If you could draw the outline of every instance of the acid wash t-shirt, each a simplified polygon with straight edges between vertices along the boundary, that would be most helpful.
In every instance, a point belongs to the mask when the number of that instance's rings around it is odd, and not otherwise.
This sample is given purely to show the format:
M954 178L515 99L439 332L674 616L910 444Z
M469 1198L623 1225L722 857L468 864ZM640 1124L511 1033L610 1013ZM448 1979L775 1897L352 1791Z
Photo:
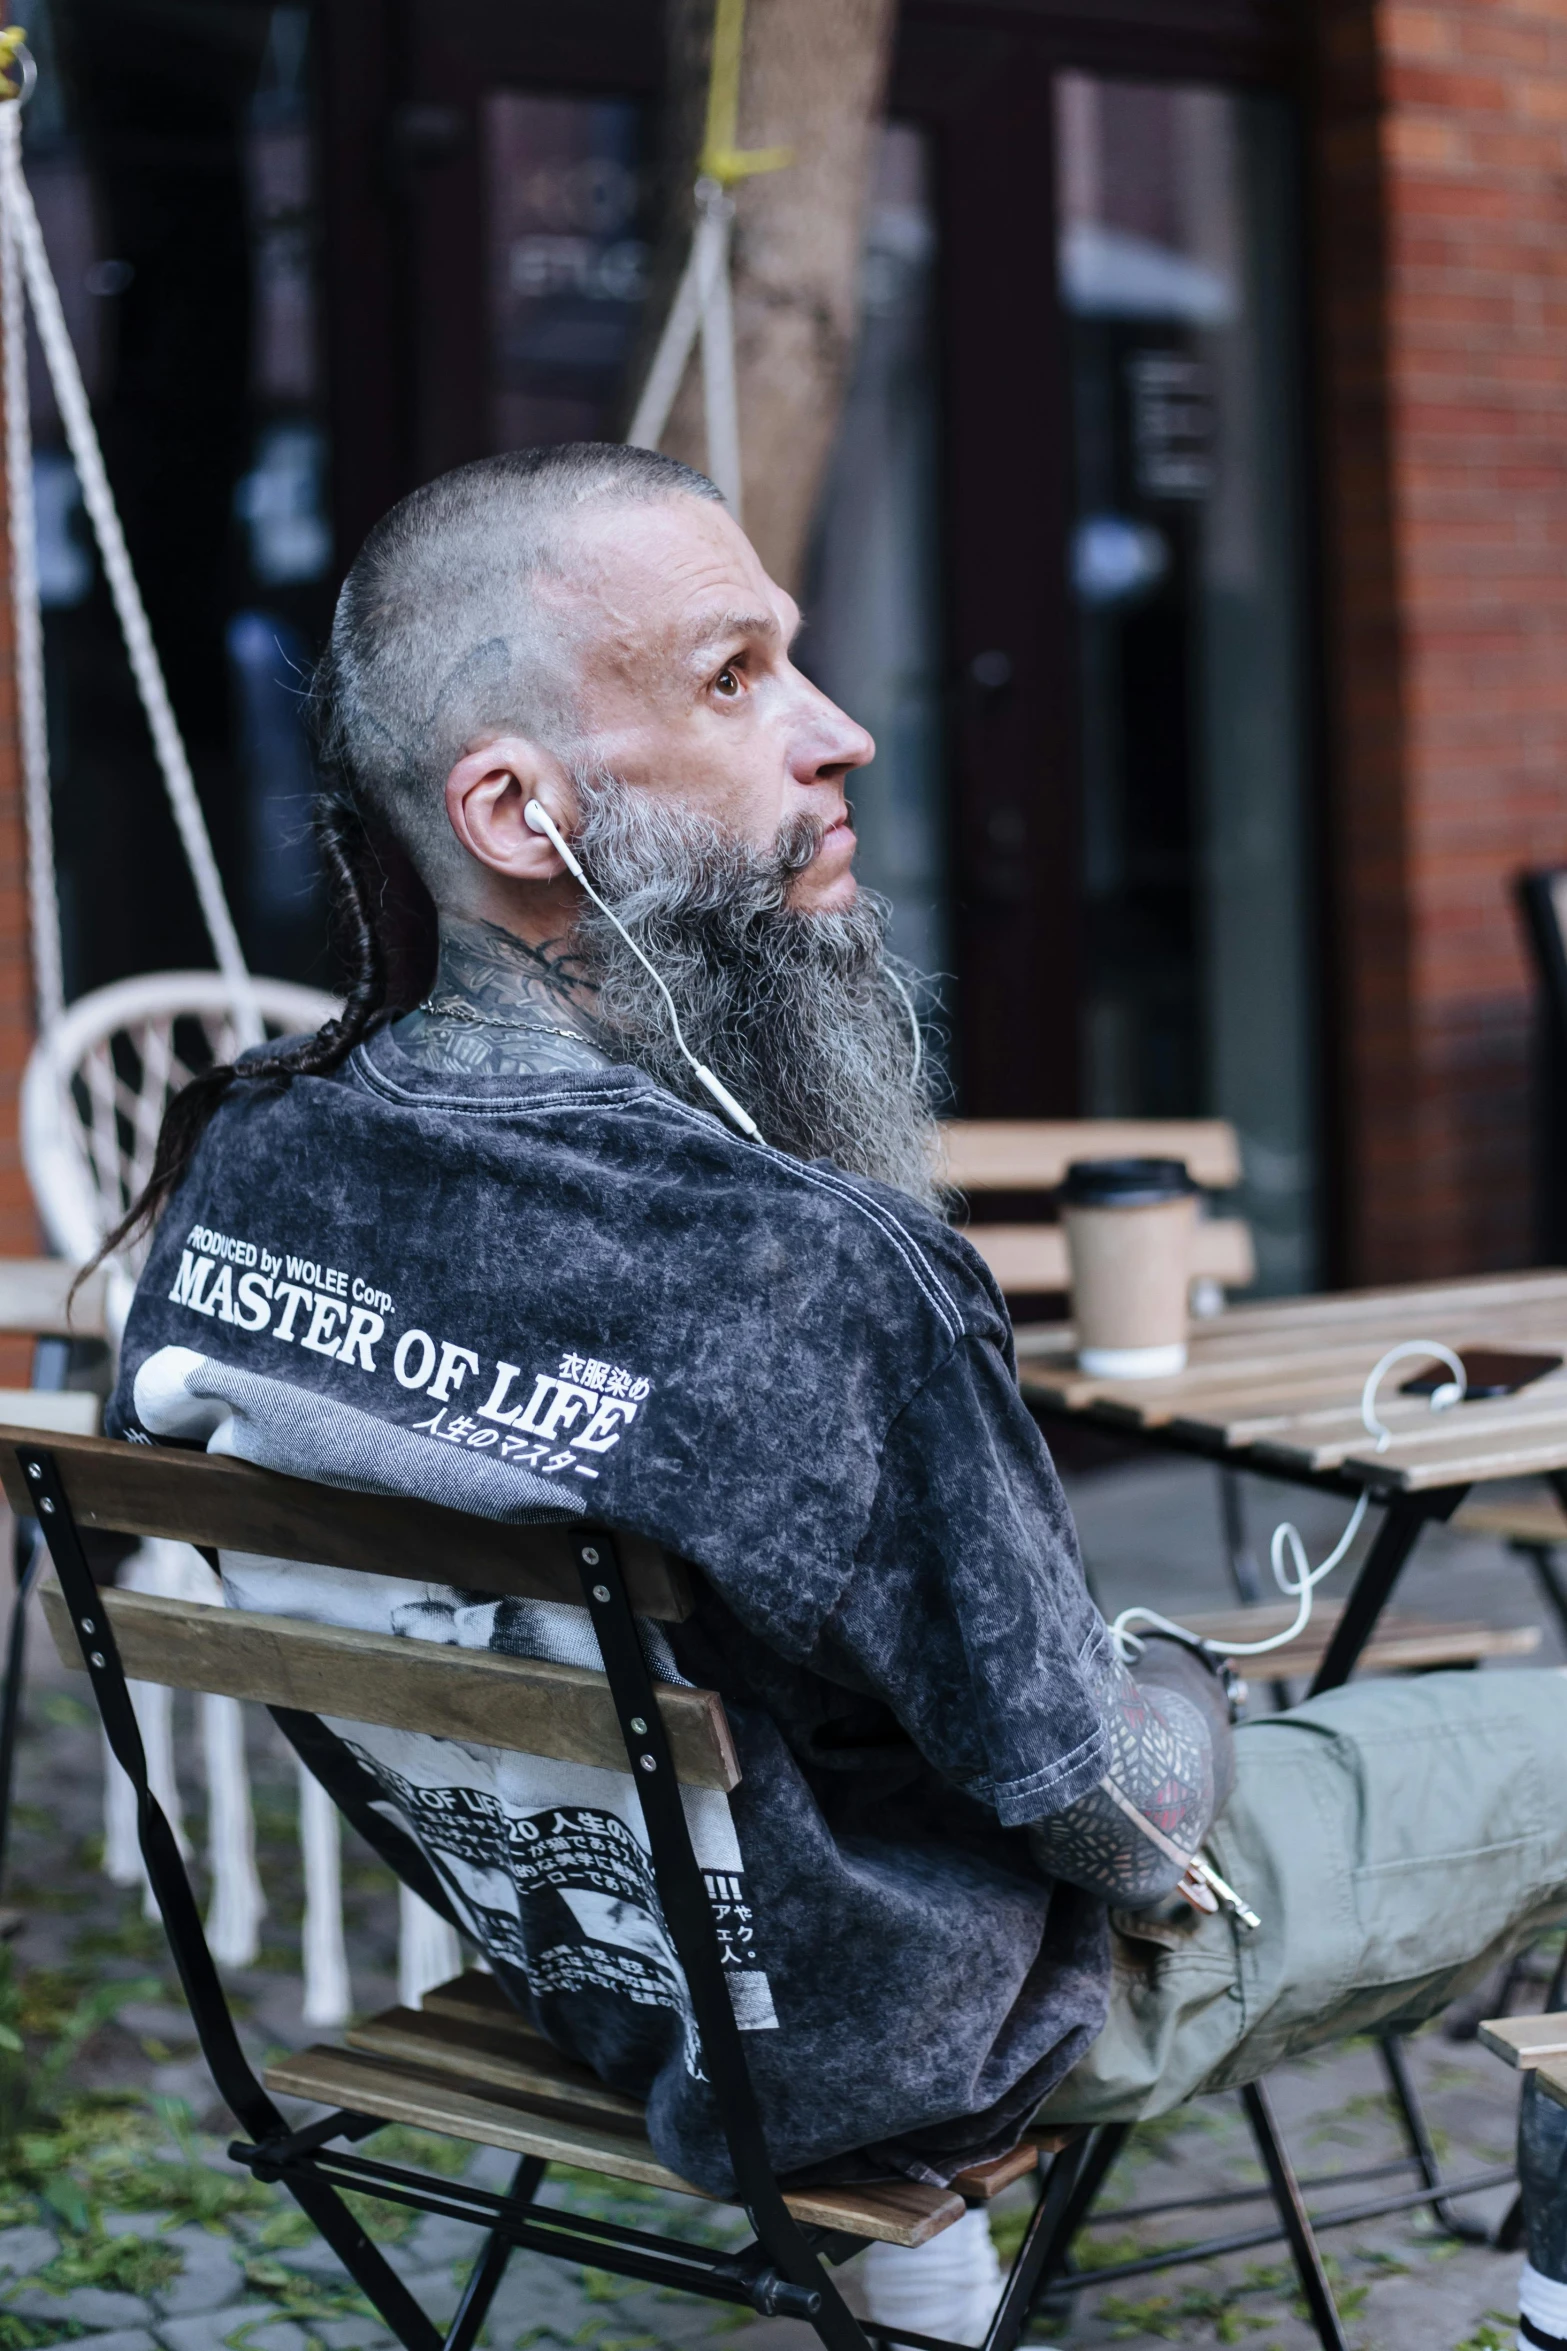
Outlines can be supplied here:
M415 1496L512 1523L583 1516L649 1537L699 1570L693 1615L647 1633L654 1672L721 1692L744 1776L732 1795L691 1792L688 1812L777 2169L820 2178L899 2172L934 2181L1005 2147L1102 2027L1109 1957L1103 1906L1035 1869L1023 1830L1092 1789L1107 1763L1091 1682L1108 1634L1086 1591L1063 1492L1016 1387L1005 1310L981 1261L962 1239L899 1192L749 1143L631 1069L498 1078L426 1072L384 1031L330 1077L233 1089L161 1223L130 1315L110 1429L137 1441L185 1441L346 1488ZM371 1840L478 1944L541 2033L617 2087L644 2098L658 2155L683 2176L722 2193L732 2180L681 1973L659 1912L631 1775L345 1722L285 1716L284 1728ZM231 1555L222 1564L230 1604L407 1636L597 1664L585 1609L487 1596L395 1579Z

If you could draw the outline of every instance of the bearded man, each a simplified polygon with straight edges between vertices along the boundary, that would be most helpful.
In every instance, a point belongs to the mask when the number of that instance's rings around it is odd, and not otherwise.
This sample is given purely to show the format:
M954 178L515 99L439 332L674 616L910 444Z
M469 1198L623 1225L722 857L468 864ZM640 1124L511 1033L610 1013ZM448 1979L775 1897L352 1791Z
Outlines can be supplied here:
M739 1788L691 1807L775 2165L785 2175L949 2177L1011 2146L1038 2108L1083 2121L1151 2114L1324 2038L1425 2016L1567 1900L1567 1705L1553 1676L1449 1676L1343 1692L1233 1737L1220 1680L1178 1641L1150 1639L1129 1671L1088 1595L1060 1483L1016 1388L1007 1315L982 1262L939 1216L932 1131L906 999L883 951L883 911L856 890L846 785L874 747L790 662L796 615L704 478L645 451L590 445L484 460L408 498L376 528L347 577L317 691L339 790L325 836L357 929L357 970L342 1022L200 1080L171 1113L145 1211L164 1210L129 1323L112 1425L140 1441L207 1442L282 1471L520 1520L585 1514L653 1539L700 1570L696 1613L647 1639L654 1670L722 1693L743 1768ZM701 2186L730 2185L725 2145L691 2045L684 1985L637 1867L641 1822L629 1777L353 1724L289 1721L290 1734L351 1817L472 1938L541 2032L646 2104L660 2157ZM225 1589L239 1606L594 1663L584 1612L427 1586L230 1557ZM390 1020L358 820L395 833L440 909L440 970L424 1003ZM1265 1921L1251 1937L1175 1896L1183 1860L1211 1834L1216 1860ZM671 1013L761 1135L725 1122L682 1053ZM527 811L538 802L594 887L592 898ZM922 2256L878 2252L884 2298L897 2283ZM924 2305L923 2328L980 2317ZM968 2231L984 2287L983 2222Z

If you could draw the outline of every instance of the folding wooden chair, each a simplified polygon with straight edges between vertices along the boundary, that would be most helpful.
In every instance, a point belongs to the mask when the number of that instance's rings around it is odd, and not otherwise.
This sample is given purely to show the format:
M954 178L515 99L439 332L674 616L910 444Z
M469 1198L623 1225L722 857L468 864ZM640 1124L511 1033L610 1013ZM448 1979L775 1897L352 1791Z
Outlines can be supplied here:
M852 2317L829 2272L871 2240L921 2245L1064 2146L1062 2137L1030 2143L942 2189L903 2179L854 2187L782 2188L769 2160L706 1886L690 1841L680 1787L732 1790L740 1774L717 1694L650 1680L635 1618L679 1621L690 1609L690 1572L642 1539L583 1524L509 1527L416 1502L344 1493L213 1456L0 1429L0 1471L13 1508L38 1516L58 1578L43 1594L61 1656L85 1664L111 1746L136 1789L141 1844L200 2041L218 2089L246 2131L232 2157L293 2195L407 2351L469 2351L516 2246L809 2324L830 2351L866 2351L893 2331ZM274 2063L258 2081L239 2044L174 1836L150 1789L126 1675L263 1701L296 1737L318 1712L630 1773L642 1807L658 1901L685 1979L752 2243L730 2252L540 2203L537 2192L552 2161L698 2196L655 2155L638 2105L560 2055L508 2006L497 1980L473 1974L441 1989L422 2012L396 2008L349 2033L347 2047L318 2046ZM79 1537L91 1527L375 1573L586 1606L605 1672L93 1587ZM345 2188L473 2222L481 2239L455 2319L443 2337L341 2200ZM352 2145L390 2120L509 2150L519 2161L506 2195L353 2155ZM1076 2172L1052 2166L986 2338L987 2351L1010 2351L1025 2329ZM312 2100L331 2110L303 2128L290 2128L271 2092ZM898 2324L897 2341L957 2351Z

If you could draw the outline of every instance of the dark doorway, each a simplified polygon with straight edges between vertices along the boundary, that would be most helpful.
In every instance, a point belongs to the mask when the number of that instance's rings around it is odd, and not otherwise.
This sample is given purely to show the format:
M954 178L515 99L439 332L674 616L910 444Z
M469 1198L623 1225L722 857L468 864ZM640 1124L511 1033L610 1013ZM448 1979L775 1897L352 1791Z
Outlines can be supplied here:
M317 240L313 177L314 52L309 10L248 0L56 0L29 15L41 83L25 118L26 166L85 372L125 530L238 923L258 968L320 977L323 923L308 824L310 774L298 720L299 691L330 607L332 556L316 294ZM31 373L56 818L69 995L137 970L212 961L36 348Z
M936 0L907 0L892 105L926 137L936 192L946 646L947 923L956 975L954 1061L961 1107L974 1116L1228 1116L1240 1130L1263 1287L1298 1290L1316 1275L1312 742L1306 685L1305 374L1293 11L1265 6L1059 7L1009 18Z

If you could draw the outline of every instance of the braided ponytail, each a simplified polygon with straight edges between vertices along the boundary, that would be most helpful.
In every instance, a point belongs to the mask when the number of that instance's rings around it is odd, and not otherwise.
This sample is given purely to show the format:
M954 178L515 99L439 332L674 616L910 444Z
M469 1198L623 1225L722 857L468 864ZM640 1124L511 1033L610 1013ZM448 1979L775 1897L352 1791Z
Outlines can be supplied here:
M218 1064L193 1078L170 1102L164 1116L147 1185L77 1280L112 1253L150 1228L186 1175L201 1139L220 1104L236 1084L267 1083L286 1086L295 1076L328 1074L345 1060L354 1047L403 1007L389 998L387 928L397 913L408 913L388 891L386 865L354 799L341 787L320 797L314 815L314 830L328 878L333 926L349 979L343 1012L313 1035L287 1048L263 1047L238 1064ZM394 931L394 960L407 966L413 960L406 951L398 955Z

